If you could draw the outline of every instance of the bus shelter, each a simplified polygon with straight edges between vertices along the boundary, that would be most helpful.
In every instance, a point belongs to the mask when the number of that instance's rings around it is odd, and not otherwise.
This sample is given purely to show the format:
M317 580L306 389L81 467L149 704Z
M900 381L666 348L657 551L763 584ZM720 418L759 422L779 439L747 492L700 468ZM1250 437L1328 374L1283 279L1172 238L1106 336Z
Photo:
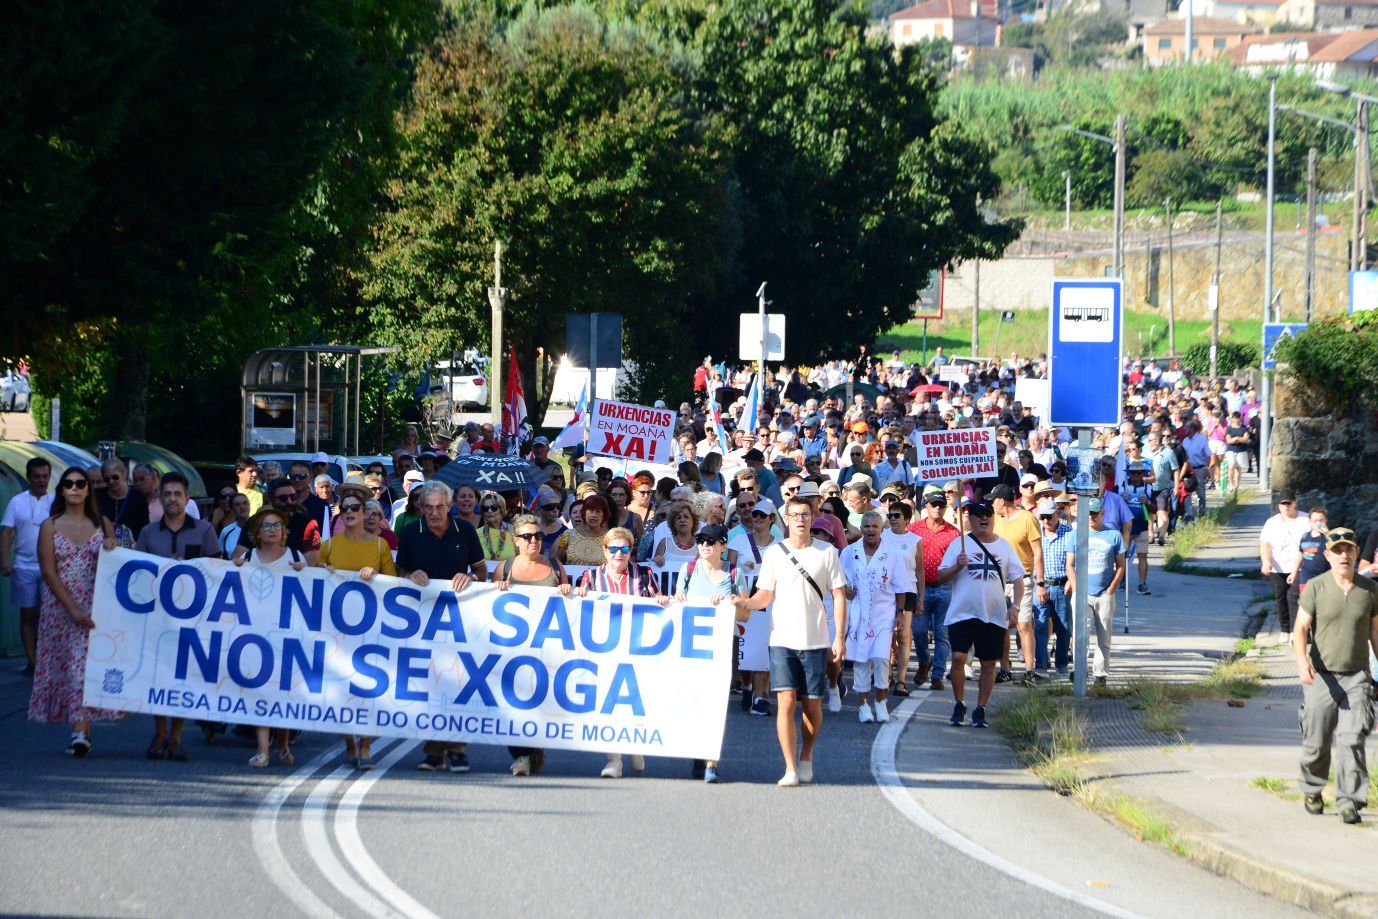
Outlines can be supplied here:
M342 345L285 346L257 351L246 361L241 388L243 403L241 444L246 452L266 450L358 455L360 451L362 370L364 358L395 352L397 348Z

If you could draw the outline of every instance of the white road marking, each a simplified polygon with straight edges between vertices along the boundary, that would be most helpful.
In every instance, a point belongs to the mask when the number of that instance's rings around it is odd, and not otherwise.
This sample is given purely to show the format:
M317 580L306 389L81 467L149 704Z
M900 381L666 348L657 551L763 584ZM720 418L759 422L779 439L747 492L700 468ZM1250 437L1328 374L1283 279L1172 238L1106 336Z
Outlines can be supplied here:
M402 914L423 919L440 919L437 915L414 898L394 882L369 855L358 830L357 817L360 805L374 784L402 758L412 752L422 742L411 740L399 744L382 759L378 768L354 781L347 790L336 808L334 824L334 834L346 861L370 888Z
M320 900L291 868L279 844L276 826L279 813L283 805L297 788L339 752L332 744L332 748L324 751L277 785L256 809L252 824L253 846L260 863L272 881L304 915L322 919L338 919L338 914L324 902Z
M982 862L1014 879L1080 905L1108 915L1138 919L1138 915L1064 886L1009 861L977 844L938 819L920 805L905 787L896 770L896 748L905 727L924 699L912 695L893 710L889 721L882 726L873 743L871 754L871 769L874 779L884 796L901 814L924 831L967 856Z
M335 792L343 781L356 771L350 766L345 765L336 769L328 776L318 781L302 807L302 829L308 853L323 876L354 905L367 915L377 917L402 917L405 915L380 900L358 883L341 862L331 846L324 817Z

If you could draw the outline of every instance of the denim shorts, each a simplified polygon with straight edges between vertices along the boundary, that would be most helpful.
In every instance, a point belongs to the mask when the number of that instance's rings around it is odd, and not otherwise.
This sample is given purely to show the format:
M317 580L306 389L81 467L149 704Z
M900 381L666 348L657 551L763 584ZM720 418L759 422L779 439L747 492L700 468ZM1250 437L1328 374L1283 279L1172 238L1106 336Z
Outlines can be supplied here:
M771 646L769 650L771 686L773 692L790 691L805 699L823 699L827 689L826 668L829 650L825 648L800 650Z

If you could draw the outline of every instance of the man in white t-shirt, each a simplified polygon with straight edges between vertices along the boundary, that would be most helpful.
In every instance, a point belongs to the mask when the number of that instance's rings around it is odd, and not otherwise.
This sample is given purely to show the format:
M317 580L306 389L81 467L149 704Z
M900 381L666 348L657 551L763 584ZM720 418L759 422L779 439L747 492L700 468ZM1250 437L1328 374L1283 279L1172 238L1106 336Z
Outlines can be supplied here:
M813 537L811 530L813 515L809 501L796 497L786 504L785 515L789 536L764 551L755 595L736 600L739 613L767 608L778 595L781 601L773 606L770 640L771 685L777 696L777 732L785 762L785 774L777 783L784 788L813 782L813 749L822 724L822 701L827 691L826 671L829 655L839 664L844 657L847 616L846 582L835 547ZM824 591L831 592L836 634L830 645ZM796 706L802 709L803 728L802 745L796 758L797 731L794 718Z
M1025 569L1013 547L994 531L994 508L987 501L968 501L963 504L971 532L952 541L939 564L936 583L953 585L946 620L951 651L951 682L955 705L949 724L959 727L964 722L967 710L964 701L965 663L973 647L981 665L977 704L972 713L972 727L987 728L985 708L994 686L998 665L1007 645L1007 629L1015 626L1024 590ZM1012 602L1005 592L1007 584L1013 588Z
M53 496L47 492L51 476L51 463L40 457L31 457L26 464L26 477L28 489L12 498L7 505L0 523L0 570L10 581L11 600L21 613L21 638L28 661L24 675L32 677L34 672L39 614L41 576L37 553L37 538L42 522L49 518Z

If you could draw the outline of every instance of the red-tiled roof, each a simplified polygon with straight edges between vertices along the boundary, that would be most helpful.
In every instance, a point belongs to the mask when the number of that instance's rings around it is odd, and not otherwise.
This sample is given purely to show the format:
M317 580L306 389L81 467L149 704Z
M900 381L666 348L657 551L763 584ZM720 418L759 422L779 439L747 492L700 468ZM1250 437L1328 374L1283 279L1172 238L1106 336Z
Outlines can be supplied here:
M927 0L914 6L897 11L889 16L889 20L963 19L982 18L997 19L997 0L978 0L979 17L972 15L972 0Z
M1251 36L1246 38L1239 44L1225 51L1222 56L1238 65L1248 64L1285 63L1291 58L1283 58L1249 61L1249 52L1251 48L1265 46L1301 43L1307 46L1306 61L1314 60L1316 55L1344 33L1294 32Z
M1358 52L1378 41L1378 29L1364 29L1339 33L1334 40L1310 54L1310 60L1316 62L1338 62L1346 60Z
M1258 27L1236 21L1212 17L1196 16L1193 20L1193 35L1230 34L1252 35L1261 31ZM1150 35L1185 35L1185 19L1169 19L1146 27L1144 33Z

